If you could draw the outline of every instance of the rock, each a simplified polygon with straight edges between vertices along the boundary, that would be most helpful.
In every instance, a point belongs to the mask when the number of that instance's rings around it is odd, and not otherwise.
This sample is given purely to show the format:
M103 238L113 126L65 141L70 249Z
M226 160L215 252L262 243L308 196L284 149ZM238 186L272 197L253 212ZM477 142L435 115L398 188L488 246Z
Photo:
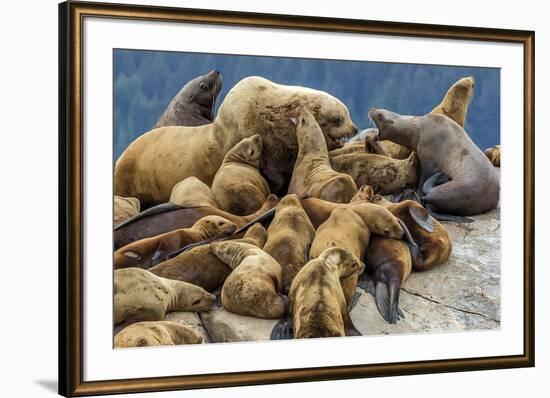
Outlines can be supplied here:
M165 320L179 323L192 329L203 338L203 344L212 342L211 341L201 319L201 315L197 313L193 312L169 312L166 317Z

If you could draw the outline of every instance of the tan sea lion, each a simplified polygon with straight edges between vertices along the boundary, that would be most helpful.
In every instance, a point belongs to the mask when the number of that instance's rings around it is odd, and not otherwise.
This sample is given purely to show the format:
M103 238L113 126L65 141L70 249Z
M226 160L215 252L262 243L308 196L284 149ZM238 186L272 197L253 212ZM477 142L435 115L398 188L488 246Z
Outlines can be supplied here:
M280 200L276 208L276 212L267 232L268 236L267 241L263 249L269 254L279 263L282 268L283 276L283 292L287 294L293 279L298 272L308 260L310 247L315 235L315 230L312 225L297 196L293 194L289 194Z
M262 218L269 217L270 212L276 205L278 201L278 197L272 194L266 200L260 209L255 213L245 216L237 216L219 209L208 206L194 207L184 207L170 203L156 206L145 211L117 226L114 233L115 237L115 249L144 238L155 236L171 231L182 228L189 228L196 222L202 218L211 215L216 215L226 219L234 223L239 229L252 222L263 222Z
M226 155L222 163L213 180L211 189L214 196L221 209L236 215L245 215L257 211L262 205L270 193L270 188L266 181L260 174L259 169L263 146L261 137L258 133L253 136L244 139L235 145Z
M115 191L117 195L138 197L144 207L168 201L173 185L193 175L210 186L226 153L241 140L258 133L262 136L263 144L261 167L262 175L266 177L272 192L280 193L290 179L298 149L297 141L289 118L299 105L305 106L313 115L321 127L328 149L335 149L341 145L341 140L356 134L357 128L351 121L348 110L342 102L327 93L303 87L279 85L261 77L247 77L239 82L226 96L213 123L196 127L165 127L152 130L135 140L120 156L115 165Z
M115 325L123 323L127 326L134 323L144 321L155 321L164 320L167 312L176 311L187 311L198 312L205 309L215 302L215 296L201 288L189 283L161 278L145 270L138 268L127 268L114 271L114 321Z
M473 94L475 83L474 78L470 76L461 79L454 83L448 90L441 103L430 112L433 114L440 114L449 117L462 127L464 127L468 109Z
M291 286L289 296L292 325L295 338L333 337L349 335L360 335L354 326L348 311L346 302L340 281L352 278L362 272L365 266L353 253L338 247L333 247L325 250L315 259L310 260L298 273L294 279Z
M209 206L215 208L220 208L210 188L196 177L189 177L175 185L170 196L169 202L186 207Z
M114 198L114 224L115 226L127 220L136 215L140 212L140 204L137 198L131 198L122 197L115 195Z
M361 152L355 152L334 157L329 160L334 170L350 175L354 180L357 186L370 185L377 193L384 194L391 194L399 191L408 186L415 186L418 184L420 169L418 158L413 151L407 159L402 160L371 153Z
M500 186L499 177L490 161L473 142L465 131L453 120L443 115L431 114L423 116L404 116L386 110L372 109L368 114L378 127L380 139L389 139L414 150L420 159L421 169L420 186L425 194L422 198L427 210L437 218L453 221L469 221L460 216L480 214L494 209L498 205Z
M226 310L237 314L270 319L275 319L283 317L287 309L287 303L279 293L282 289L282 269L275 259L261 249L251 244L227 241L223 242L216 242L210 245L210 251L222 261L233 269L223 285L221 296L222 305Z
M492 164L496 167L500 167L500 156L501 152L500 145L496 145L494 146L489 148L484 151L485 155L488 157Z
M222 85L222 75L217 71L214 70L205 75L199 76L185 84L179 92L173 97L168 106L153 128L168 126L201 126L212 122L214 118L214 109L216 100L220 92Z
M202 337L190 328L178 323L170 321L155 321L151 322L143 322L135 323L125 328L116 334L114 338L114 348L120 348L175 345L188 344L198 344L202 343Z
M231 272L231 268L221 261L213 254L210 251L210 244L206 244L201 246L193 248L177 256L148 269L148 271L158 276L169 279L184 281L201 287L211 292L221 287ZM257 223L248 229L242 239L236 239L232 242L237 242L248 243L260 248L263 248L267 238L267 233L265 229L261 224Z
M323 133L315 118L304 107L297 109L295 121L296 125L296 134L299 146L299 150L290 182L288 192L296 194L300 198L313 197L337 203L348 203L357 192L357 186L349 175L334 171L330 165L326 143L323 139Z
M179 229L152 237L139 240L122 247L114 252L114 268L118 269L132 267L149 268L165 260L169 254L182 247L188 244L212 238L228 236L237 230L235 224L219 216L208 216L199 220L190 228Z

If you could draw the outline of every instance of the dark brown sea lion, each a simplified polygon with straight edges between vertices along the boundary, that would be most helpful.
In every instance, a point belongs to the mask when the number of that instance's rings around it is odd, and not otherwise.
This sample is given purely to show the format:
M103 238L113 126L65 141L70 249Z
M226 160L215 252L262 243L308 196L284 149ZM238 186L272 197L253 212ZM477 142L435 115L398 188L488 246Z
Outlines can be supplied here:
M210 215L217 215L230 221L237 225L239 228L257 219L276 206L278 200L275 195L270 195L260 209L256 212L247 216L237 216L219 209L207 206L197 207L182 207L171 203L156 206L145 211L117 226L114 233L115 249L144 238L155 236L178 229L191 227L195 222L204 217Z
M202 343L202 337L197 334L194 330L179 323L170 321L154 321L152 322L142 322L136 323L125 328L116 334L114 338L114 348L121 348L174 345L189 344L198 344Z
M299 198L312 197L338 203L348 203L357 191L357 186L349 175L337 172L331 168L326 143L321 129L314 116L301 106L297 111L295 119L296 127L296 134L299 146L299 150L290 182L288 192L296 194Z
M223 285L221 296L222 305L226 310L237 314L262 318L275 319L283 317L287 309L287 303L280 293L282 289L282 269L275 259L261 249L252 244L229 241L217 242L210 245L210 251L222 261L233 269Z
M489 148L484 151L485 155L488 157L492 164L496 167L500 167L500 162L501 152L500 145L496 145L494 146Z
M139 240L126 245L115 251L114 256L114 268L117 269L133 267L137 267L146 269L166 260L168 255L186 245L212 238L218 238L228 236L235 232L236 228L235 224L219 216L207 216L197 221L191 228L187 228L179 229L155 236Z
M422 199L431 214L446 216L442 213L459 216L475 215L492 210L497 206L499 199L499 178L490 161L473 142L464 130L453 120L443 115L431 114L423 116L404 116L386 110L372 109L368 115L378 127L380 139L389 139L414 150L420 159L421 169L420 185L425 193ZM437 181L442 174L450 178L446 181ZM429 178L434 179L425 184Z
M127 268L114 271L114 324L118 325L124 322L124 326L143 321L155 321L164 320L167 312L176 311L185 311L200 312L214 303L216 297L197 286L188 283L161 278L145 270L138 268Z
M220 208L210 188L195 177L189 177L175 185L172 191L169 202L181 206L186 207L209 206L215 208Z
M337 156L330 159L331 165L334 170L350 175L358 186L369 185L373 188L375 192L382 194L391 194L399 191L408 186L416 186L418 183L420 170L418 158L413 151L407 159L402 160L380 155L363 152L356 152Z
M168 106L154 126L154 128L169 126L201 126L212 122L214 118L214 113L215 103L222 87L222 77L219 71L214 70L205 75L199 76L185 84L177 94L173 97Z
M349 314L344 294L340 281L352 278L362 272L365 266L353 253L338 247L332 247L325 250L315 259L310 260L298 273L294 279L291 286L289 296L292 327L295 338L335 337L348 335L361 335L354 326Z
M210 244L206 244L201 246L193 248L171 259L161 263L149 269L148 271L158 276L169 279L184 281L201 287L210 292L214 291L222 286L227 277L231 272L231 268L221 261L213 254L210 251ZM265 229L261 224L257 223L248 229L242 239L232 240L236 242L248 243L261 248L264 246L267 238L267 233Z
M308 260L310 247L315 235L315 230L301 204L297 196L293 194L289 194L280 200L276 208L276 212L267 232L268 237L263 250L269 254L279 263L282 268L283 274L283 292L287 294L293 279L298 272Z
M262 205L270 193L270 188L266 181L260 174L259 169L263 146L261 137L258 133L253 136L244 139L235 145L226 155L219 169L216 174L212 183L211 189L216 201L221 209L236 215L244 215L252 213L258 210Z
M279 85L261 77L247 77L239 82L227 95L220 107L216 119L210 124L194 127L165 127L152 130L135 140L120 156L115 165L115 191L116 195L137 197L144 207L168 201L172 188L187 177L193 176L210 185L226 153L238 142L255 134L261 134L264 145L261 166L262 174L267 180L273 193L283 193L291 176L298 149L297 140L290 119L298 106L303 105L313 114L320 127L329 150L341 146L341 140L356 134L357 128L351 121L348 110L342 102L327 93L303 87Z
M131 218L136 215L140 212L140 204L138 198L127 198L114 195L114 224L115 226Z

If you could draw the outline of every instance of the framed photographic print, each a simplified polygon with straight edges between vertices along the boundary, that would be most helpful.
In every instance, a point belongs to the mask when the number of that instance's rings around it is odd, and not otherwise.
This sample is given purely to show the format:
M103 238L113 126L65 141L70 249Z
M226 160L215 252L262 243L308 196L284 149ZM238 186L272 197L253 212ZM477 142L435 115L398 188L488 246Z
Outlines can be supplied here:
M534 32L511 30L78 2L59 4L60 269L59 390L65 396L153 391L534 366Z

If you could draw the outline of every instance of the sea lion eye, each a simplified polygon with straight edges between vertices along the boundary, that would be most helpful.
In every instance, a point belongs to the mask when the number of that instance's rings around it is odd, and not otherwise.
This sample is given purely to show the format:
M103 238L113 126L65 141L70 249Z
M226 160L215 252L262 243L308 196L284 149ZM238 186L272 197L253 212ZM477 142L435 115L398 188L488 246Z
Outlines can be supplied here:
M334 117L331 121L333 123L337 125L340 125L341 124L343 120L340 116L338 116Z
M218 224L219 226L223 225L223 221L219 221Z
M195 300L192 304L192 305L196 305L200 303L200 301L202 300L199 299Z

